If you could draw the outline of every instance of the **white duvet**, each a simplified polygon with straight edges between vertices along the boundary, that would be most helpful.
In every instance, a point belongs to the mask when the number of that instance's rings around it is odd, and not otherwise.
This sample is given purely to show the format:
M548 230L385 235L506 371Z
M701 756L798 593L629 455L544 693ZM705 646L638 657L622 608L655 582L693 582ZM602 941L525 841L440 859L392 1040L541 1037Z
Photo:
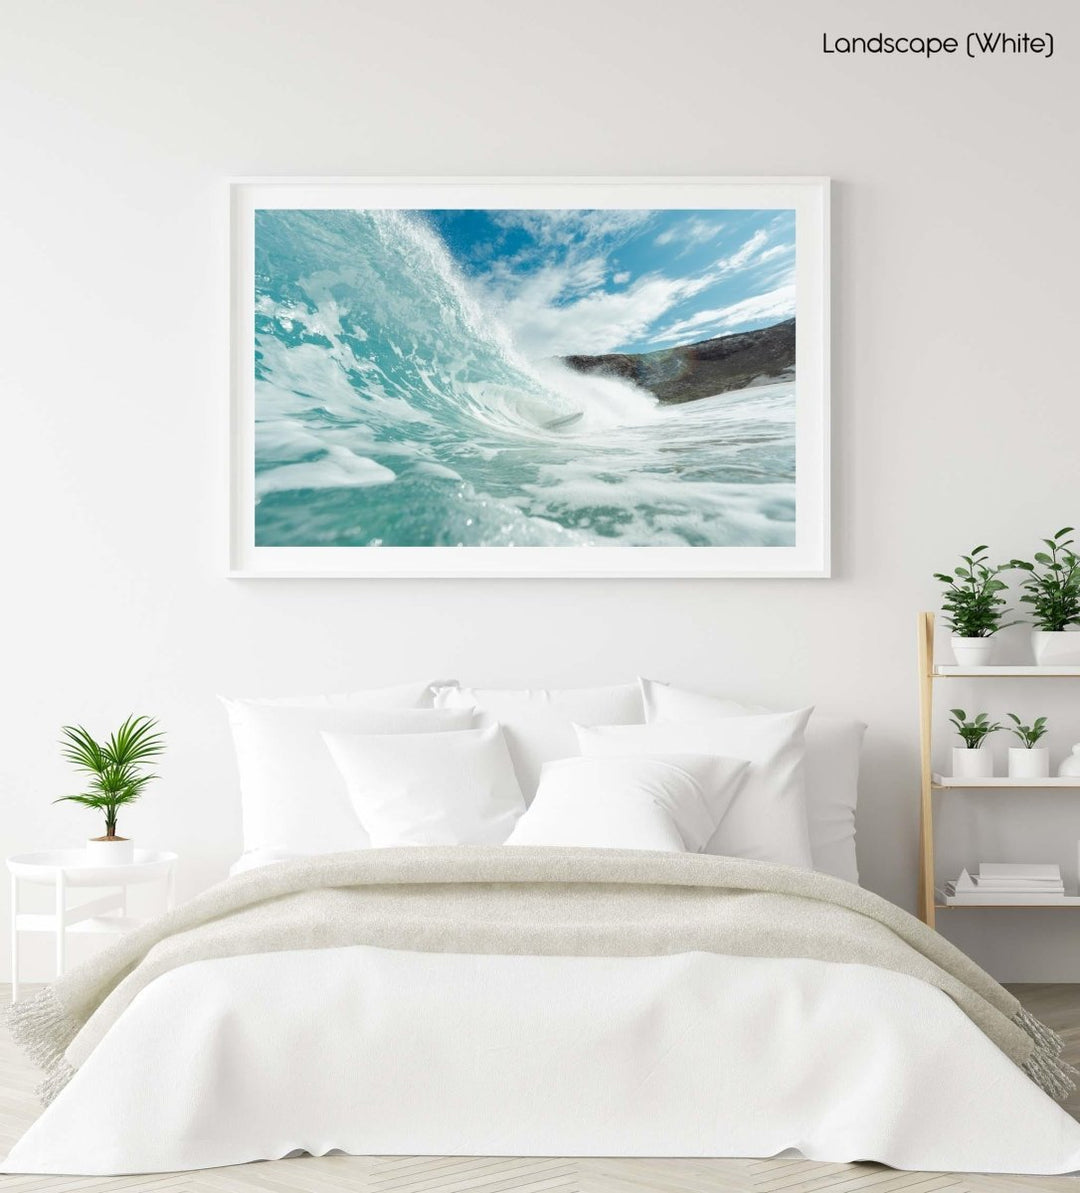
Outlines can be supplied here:
M817 961L686 954L660 957L549 957L430 954L356 947L230 957L190 964L160 977L139 994L71 1081L7 1157L6 1172L99 1175L200 1168L338 1149L355 1154L711 1156L770 1156L791 1148L816 1161L872 1160L903 1168L1049 1174L1080 1170L1080 1126L1007 1059L942 992L909 977L876 968Z

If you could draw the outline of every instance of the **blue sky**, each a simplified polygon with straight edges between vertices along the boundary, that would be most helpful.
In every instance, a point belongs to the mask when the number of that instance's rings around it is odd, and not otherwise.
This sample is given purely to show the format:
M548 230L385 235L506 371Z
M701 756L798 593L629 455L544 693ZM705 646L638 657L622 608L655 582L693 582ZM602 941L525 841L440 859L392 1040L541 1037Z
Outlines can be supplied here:
M505 324L523 354L536 359L556 355L649 351L766 326L794 315L795 213L789 210L597 210L451 210L420 212L440 234L477 297Z

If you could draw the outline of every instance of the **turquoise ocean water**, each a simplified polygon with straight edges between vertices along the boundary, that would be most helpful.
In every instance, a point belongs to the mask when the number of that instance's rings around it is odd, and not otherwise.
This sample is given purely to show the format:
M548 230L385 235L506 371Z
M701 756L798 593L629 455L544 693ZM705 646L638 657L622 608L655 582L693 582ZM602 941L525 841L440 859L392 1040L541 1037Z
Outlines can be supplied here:
M420 212L288 210L256 213L255 373L256 543L260 546L785 546L794 543L794 382L773 383L669 408L621 380L577 374L556 362L524 360L496 315L477 298L461 268Z

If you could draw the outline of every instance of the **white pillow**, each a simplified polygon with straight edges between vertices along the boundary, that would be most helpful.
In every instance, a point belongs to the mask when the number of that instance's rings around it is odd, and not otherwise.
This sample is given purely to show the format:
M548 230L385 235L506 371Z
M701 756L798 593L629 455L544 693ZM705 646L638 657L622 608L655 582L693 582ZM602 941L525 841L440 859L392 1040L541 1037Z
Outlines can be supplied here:
M326 733L324 739L345 780L354 811L368 833L373 846L464 844L503 844L525 807L504 738L497 724L485 728L451 733L409 735L357 735Z
M306 855L294 854L288 851L271 849L246 851L228 868L230 877L255 869L285 861L297 860Z
M259 706L286 707L337 707L378 709L401 708L433 708L436 690L449 690L455 686L455 681L405 683L376 689L359 690L345 693L238 699L232 702ZM221 698L228 703L230 698Z
M580 757L545 763L536 797L507 840L507 845L559 845L700 852L710 839L744 779L748 762L704 755L674 755L663 757Z
M645 721L641 692L637 683L604 687L577 689L505 689L446 687L435 691L435 708L475 708L501 724L524 798L528 803L535 795L543 763L561 758L576 756L580 753L573 724L641 724Z
M805 801L804 730L812 710L808 708L797 712L743 717L714 718L705 722L655 723L639 726L577 727L577 733L584 755L599 755L699 753L746 759L750 764L745 781L706 847L706 852L812 868Z
M808 826L814 869L855 883L859 881L855 845L855 825L861 748L866 729L866 724L856 719L827 717L815 711L806 728L806 791ZM643 678L641 684L647 721L703 720L711 716L739 716L773 711L763 707L747 705L678 688Z
M245 852L260 851L312 854L370 847L367 835L350 804L344 782L321 737L323 730L365 733L435 733L473 728L475 716L466 710L326 706L309 706L221 698L228 712L239 771Z

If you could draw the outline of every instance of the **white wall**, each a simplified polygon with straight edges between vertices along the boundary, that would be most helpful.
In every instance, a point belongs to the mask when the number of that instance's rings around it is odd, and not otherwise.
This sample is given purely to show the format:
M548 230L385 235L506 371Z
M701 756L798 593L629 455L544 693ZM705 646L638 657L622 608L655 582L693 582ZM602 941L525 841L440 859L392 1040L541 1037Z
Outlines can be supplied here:
M590 683L650 674L785 704L813 702L869 720L859 854L867 885L911 907L914 901L917 787L913 615L937 601L930 574L979 539L1006 557L1079 515L1080 406L1074 377L1078 310L1077 11L1073 3L725 3L714 0L551 0L542 6L480 0L370 4L353 1L37 2L5 5L0 54L0 375L5 453L0 482L4 559L0 717L0 853L74 843L87 834L86 814L48 801L72 787L55 745L59 724L76 719L104 731L133 709L157 714L170 735L163 779L125 823L143 843L180 850L184 893L219 877L240 848L237 796L224 719L213 694L334 689L449 673L478 682ZM825 174L835 178L834 343L836 577L832 581L230 582L222 577L225 369L223 180L233 174ZM1080 919L1067 912L955 913L953 935L1003 978L1080 979ZM855 60L821 55L821 33L939 32L1018 25L1058 34L1054 60ZM1075 877L1080 800L1060 793L1013 800L1002 836L977 796L966 821L952 812L956 856L1060 856ZM1055 689L1052 705L1030 685L985 697L991 710L1055 711L1061 748L1080 737L1080 690Z

